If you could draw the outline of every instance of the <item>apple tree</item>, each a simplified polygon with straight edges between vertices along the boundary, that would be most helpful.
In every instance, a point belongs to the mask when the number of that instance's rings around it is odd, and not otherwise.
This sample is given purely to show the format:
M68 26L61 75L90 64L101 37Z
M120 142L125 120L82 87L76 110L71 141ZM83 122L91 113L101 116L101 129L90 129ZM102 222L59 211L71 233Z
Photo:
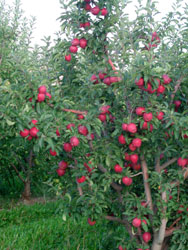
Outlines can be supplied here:
M187 4L182 9L180 1L176 1L173 6L173 10L161 19L157 20L157 3L148 0L144 7L140 0L136 9L136 16L134 20L130 20L126 12L127 5L126 1L111 0L107 1L82 0L62 2L64 11L60 18L62 25L62 36L58 38L55 46L53 59L58 79L60 79L59 89L62 102L61 108L67 120L66 128L62 127L66 122L59 124L64 130L62 145L64 150L60 153L61 159L57 167L58 181L52 176L48 183L68 202L63 209L64 218L70 214L77 219L84 215L88 217L88 222L92 227L102 218L124 225L128 234L120 236L114 246L120 249L151 249L155 250L168 249L187 249L188 245L188 208L186 200L187 195L188 159L188 122L187 95L188 67L187 46L188 32L187 25L188 19ZM58 106L51 106L54 111Z

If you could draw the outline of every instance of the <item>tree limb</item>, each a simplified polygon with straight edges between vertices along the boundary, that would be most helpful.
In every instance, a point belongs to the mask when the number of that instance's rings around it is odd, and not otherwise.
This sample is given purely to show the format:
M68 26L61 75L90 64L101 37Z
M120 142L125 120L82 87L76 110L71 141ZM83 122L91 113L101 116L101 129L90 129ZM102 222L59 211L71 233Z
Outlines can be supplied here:
M162 170L166 168L170 165L177 161L177 158L172 158L172 159L162 165L160 168Z
M172 104L176 93L178 90L184 77L185 76L181 76L179 80L177 80L174 90L171 95L171 104Z
M24 183L26 182L22 177L19 172L15 165L13 164L10 165L13 167L21 181Z

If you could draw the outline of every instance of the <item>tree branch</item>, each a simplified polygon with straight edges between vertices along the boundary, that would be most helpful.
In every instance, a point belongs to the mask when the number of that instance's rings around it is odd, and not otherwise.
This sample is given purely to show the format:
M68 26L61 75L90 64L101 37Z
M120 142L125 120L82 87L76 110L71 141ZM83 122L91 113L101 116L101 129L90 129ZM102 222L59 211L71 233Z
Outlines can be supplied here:
M172 104L176 93L178 90L184 77L185 76L181 76L179 80L177 80L174 90L171 95L171 104Z
M162 170L166 168L170 165L177 161L177 158L172 158L172 159L162 165L160 168Z
M19 172L15 165L13 164L10 165L13 167L21 181L24 183L26 182L22 177Z
M170 236L174 233L173 232L181 228L181 226L176 226L178 227L174 227L170 229L167 229L165 233L165 238Z
M188 178L188 168L184 169L183 170L184 173L183 174L184 180ZM175 182L171 182L171 186L174 187L178 186L180 183L180 181L173 181Z

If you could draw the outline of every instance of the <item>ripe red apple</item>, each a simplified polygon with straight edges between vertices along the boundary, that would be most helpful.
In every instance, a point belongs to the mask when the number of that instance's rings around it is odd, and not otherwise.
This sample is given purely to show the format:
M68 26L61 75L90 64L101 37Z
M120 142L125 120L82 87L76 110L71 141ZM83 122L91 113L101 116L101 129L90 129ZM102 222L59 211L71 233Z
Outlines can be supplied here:
M45 99L45 94L41 94L39 93L37 98L38 102L43 102Z
M29 133L32 137L36 137L38 132L40 131L35 127L32 127L29 132Z
M120 245L118 248L118 250L126 250L126 248L122 249L124 248Z
M132 154L134 155L130 155L130 161L134 164L136 164L138 162L138 158L139 158L137 154Z
M148 122L152 120L153 116L151 112L147 113L144 113L143 116L144 121Z
M104 77L103 83L109 86L111 85L111 82L110 77L106 77L105 79Z
M53 149L50 149L50 153L52 156L56 156L57 154L57 152L52 150Z
M77 53L78 49L78 47L76 46L70 46L69 51L72 53Z
M137 132L137 127L135 123L130 123L131 124L128 124L127 129L130 133L134 133L133 134Z
M91 226L95 225L96 221L91 221L90 217L89 219L88 217L88 224Z
M103 80L104 79L106 74L104 73L99 72L101 73L98 74L99 78L99 79Z
M72 151L72 147L70 143L64 143L63 148L66 152L71 152Z
M163 94L165 91L165 87L163 85L159 85L157 89L157 93L159 94Z
M122 125L122 130L127 131L128 131L128 124L124 123Z
M181 101L180 100L176 100L172 103L174 103L176 108L179 108L181 105Z
M65 170L58 168L56 171L58 175L59 176L63 176L65 174Z
M90 22L86 22L85 24L84 22L84 28L89 27L90 27Z
M79 27L82 28L86 27L85 26L85 23L80 23Z
M84 38L80 39L80 40L79 44L81 48L85 49L85 48L87 45L87 40Z
M59 138L60 134L59 129L56 129L56 134Z
M74 137L71 137L70 142L71 146L74 147L78 146L79 144L79 140L76 136L72 136Z
M130 161L130 155L127 153L125 153L125 159L126 161Z
M85 118L84 115L80 114L78 114L77 117L78 120L84 119Z
M144 86L144 79L142 77L138 80L135 80L135 84L138 86Z
M157 112L157 119L159 120L163 120L164 116L164 112L160 111L161 112Z
M126 142L125 137L121 134L118 138L119 143L122 144L126 144Z
M46 95L50 100L52 98L51 94L47 92L46 91Z
M81 183L85 182L86 178L87 177L83 176L79 178L77 178L77 182L80 183Z
M163 78L164 83L163 81L164 84L168 84L173 80L167 75L165 74L162 76Z
M136 171L139 171L141 169L141 165L139 164L132 164L132 168Z
M75 124L73 123L68 124L66 127L68 130L71 130L71 127L75 127Z
M67 61L71 61L72 57L71 58L71 54L67 55L65 57L66 62Z
M20 131L20 135L23 137L27 137L29 135L30 131L27 129L22 130L24 131Z
M43 85L39 87L38 90L39 94L46 94L46 87L47 86Z
M68 166L68 163L62 160L63 161L59 162L59 169L66 170Z
M85 10L88 11L92 10L91 9L91 5L87 3L85 6Z
M78 127L78 133L83 135L86 136L87 136L88 132L88 131L87 127L80 125Z
M94 140L95 137L93 133L91 133L90 136L91 140Z
M124 183L126 186L130 186L132 183L132 178L126 176L122 178L123 185Z
M114 167L115 172L117 173L121 173L123 170L123 169L120 165L116 164Z
M108 14L108 10L106 8L102 8L104 9L101 9L101 14L102 16L106 16Z
M140 116L142 116L145 111L145 108L143 107L137 107L136 110L136 114Z
M106 115L104 114L99 114L98 118L101 122L105 122L106 120Z
M38 120L33 119L32 121L31 119L31 123L35 124L34 125L38 123Z
M146 201L142 201L141 204L141 206L146 207L147 207L147 202Z
M97 76L94 74L93 74L90 79L91 82L92 80L93 84L98 84L99 82Z
M184 168L187 164L187 159L184 158L184 159L180 157L179 157L177 162L179 166L180 166Z
M142 222L143 223L147 225L147 223L145 219L143 219Z
M27 100L30 102L32 102L32 97Z
M151 234L149 232L145 232L142 236L143 239L145 243L148 243L151 239Z
M140 146L141 148L142 140L140 138L136 138L134 139L133 139L132 143L134 146L139 148Z
M93 7L95 8L91 8L91 13L94 15L98 15L100 11L100 8L97 6Z
M103 114L110 113L109 108L112 106L108 105L105 105L100 107L101 114Z
M80 41L78 40L80 39L74 38L71 43L72 46L78 46Z
M31 141L29 140L33 140L31 139L33 138L30 134L27 139L27 140Z
M141 219L137 218L134 218L132 222L132 225L135 227L140 227L141 225L141 221L142 223Z
M130 145L129 143L129 148L131 151L135 151L137 148L131 143Z

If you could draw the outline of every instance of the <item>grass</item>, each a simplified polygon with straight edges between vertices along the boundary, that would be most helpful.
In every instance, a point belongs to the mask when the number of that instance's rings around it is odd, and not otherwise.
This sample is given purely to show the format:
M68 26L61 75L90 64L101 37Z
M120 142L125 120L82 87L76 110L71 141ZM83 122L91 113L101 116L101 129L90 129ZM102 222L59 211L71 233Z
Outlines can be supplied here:
M118 230L123 230L116 227L112 230L112 225L105 221L96 222L95 226L89 226L87 222L87 218L81 218L80 222L76 224L70 216L66 221L63 221L61 212L58 209L60 201L55 202L51 202L44 204L35 204L31 206L20 205L10 209L4 209L0 210L0 249L3 250L55 250L107 250L117 249L113 239L114 236L119 234Z

